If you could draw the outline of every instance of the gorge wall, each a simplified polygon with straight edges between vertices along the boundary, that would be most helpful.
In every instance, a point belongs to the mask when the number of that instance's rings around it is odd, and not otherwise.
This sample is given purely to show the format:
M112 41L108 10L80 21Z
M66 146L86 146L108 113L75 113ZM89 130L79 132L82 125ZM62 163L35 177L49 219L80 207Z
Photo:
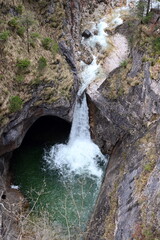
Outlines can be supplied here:
M131 51L128 59L124 66L123 65L110 73L108 77L99 88L95 94L88 90L91 104L90 106L92 118L92 132L95 140L104 151L110 154L110 159L100 194L90 223L88 227L88 234L86 239L112 239L119 240L134 239L138 240L143 239L160 239L159 204L160 203L159 192L160 180L158 175L159 169L159 148L160 98L159 91L160 77L159 52L155 48L155 39L159 36L157 30L160 26L156 19L160 17L156 12L151 22L147 27L136 22L132 23L126 22L121 26L117 27L116 31L127 36L128 40L132 38ZM149 29L152 25L153 29Z
M130 43L130 54L126 63L111 72L95 94L88 91L88 101L90 106L91 124L91 131L95 142L100 146L104 153L110 154L110 159L96 206L89 224L86 239L95 240L124 240L137 239L149 240L160 238L159 206L160 202L159 175L160 162L159 153L160 130L159 126L160 118L160 75L159 71L160 67L159 51L155 46L155 40L159 33L159 11L148 25L142 25L136 20L128 20L121 26L116 28L116 32L125 35ZM26 133L33 123L41 116L53 115L71 122L74 102L79 83L77 72L80 60L90 61L90 53L81 44L81 35L87 25L87 19L91 19L97 8L103 13L109 7L121 5L123 1L96 0L46 1L39 0L35 1L8 0L0 2L0 9L2 18L0 28L2 33L6 32L7 38L0 38L1 45L0 50L2 62L0 69L0 89L1 93L0 102L0 169L2 181L1 186L1 203L6 204L3 198L5 190L10 186L7 179L10 153L20 145ZM14 239L17 229L15 221L11 221L13 226L9 232L7 239ZM15 192L8 189L8 199L12 203ZM29 19L33 19L28 28L29 38L25 23ZM8 215L3 211L3 223L9 220ZM18 60L30 60L29 65L25 64ZM20 193L16 198L23 199ZM1 220L0 229L4 225ZM84 53L79 56L78 52Z

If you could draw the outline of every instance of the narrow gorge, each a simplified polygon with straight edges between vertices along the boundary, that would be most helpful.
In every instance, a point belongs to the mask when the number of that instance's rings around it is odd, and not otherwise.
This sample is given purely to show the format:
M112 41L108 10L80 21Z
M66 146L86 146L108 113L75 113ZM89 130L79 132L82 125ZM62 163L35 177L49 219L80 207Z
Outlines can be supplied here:
M160 6L159 0L114 0L45 0L4 0L0 0L0 54L1 58L0 73L0 167L0 239L9 240L19 239L60 240L160 240L160 235L160 160L159 156L160 124Z

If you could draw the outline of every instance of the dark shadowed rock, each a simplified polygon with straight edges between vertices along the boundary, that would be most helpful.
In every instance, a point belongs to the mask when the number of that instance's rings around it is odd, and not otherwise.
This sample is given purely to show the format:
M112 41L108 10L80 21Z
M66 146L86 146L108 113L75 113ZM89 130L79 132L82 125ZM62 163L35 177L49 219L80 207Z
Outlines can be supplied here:
M86 29L82 34L82 37L87 38L91 37L91 35L92 35L90 31Z

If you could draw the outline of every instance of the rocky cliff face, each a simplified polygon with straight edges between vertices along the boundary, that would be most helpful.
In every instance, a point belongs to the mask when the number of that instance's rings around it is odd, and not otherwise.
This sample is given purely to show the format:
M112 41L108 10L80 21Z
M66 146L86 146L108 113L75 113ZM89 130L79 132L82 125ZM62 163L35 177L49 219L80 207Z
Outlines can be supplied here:
M159 125L160 121L159 112L160 107L159 80L160 82L159 50L157 51L154 44L158 36L156 30L149 34L146 34L146 30L149 26L142 26L135 24L136 28L132 37L133 39L130 57L126 64L113 71L97 91L96 95L89 93L90 97L92 113L92 131L96 141L104 150L110 154L110 160L95 210L88 228L89 233L86 239L106 239L125 240L134 239L138 240L143 239L160 239L159 204L160 200L159 195L159 179L158 175L159 169ZM127 32L130 27L126 27L127 22L116 30L128 36ZM158 22L156 29L160 27ZM134 24L131 28L134 29Z
M19 147L26 133L31 126L39 117L47 115L54 115L71 122L72 114L72 107L74 103L78 82L74 57L73 46L70 42L73 38L70 31L67 30L70 23L66 24L70 14L65 1L23 1L19 0L13 1L8 0L6 1L0 1L0 53L1 57L0 74L1 83L0 84L0 179L1 177L0 186L0 238L7 239L17 239L19 215L19 210L23 204L24 197L16 190L10 188L9 165L9 160L11 156L11 152L18 147Z
M73 58L73 50L67 49L66 40L62 40L63 36L63 22L65 19L65 11L62 2L45 1L39 1L31 3L18 1L6 1L1 3L0 7L2 19L1 22L1 34L0 38L1 44L1 56L2 60L1 69L1 97L0 102L1 106L0 119L1 128L0 135L0 155L11 151L19 146L26 132L36 119L44 115L55 115L70 121L69 113L73 103L75 95L76 85L77 79L75 74L76 70ZM67 60L63 57L63 51Z
M159 87L160 75L159 71L160 67L159 50L157 40L159 28L158 16L151 24L140 26L138 21L126 21L124 25L118 27L116 31L126 36L131 44L130 56L120 67L111 72L95 94L88 92L88 99L90 106L92 135L96 143L102 148L103 152L110 154L110 160L95 209L88 227L88 234L86 239L94 240L123 240L137 239L149 240L160 238L159 206L159 170L160 166L159 157L159 143L160 135L159 122L160 100ZM12 1L0 1L0 9L2 18L0 28L3 33L0 37L1 47L0 52L2 59L1 71L0 126L0 173L4 181L1 185L1 204L5 203L6 193L4 194L7 177L9 153L20 145L28 129L40 117L46 115L53 115L71 121L71 112L78 84L78 79L76 69L80 60L90 61L90 53L80 45L81 35L87 25L87 19L95 18L94 12L99 10L101 15L105 7L120 4L124 1L102 1L98 0L92 1L73 0L69 1L22 1L18 0ZM17 232L16 222L14 220L7 239L13 239ZM10 202L14 204L13 191L8 190ZM10 219L3 210L3 219L6 224ZM17 196L17 201L22 201L22 195ZM0 220L0 227L5 223ZM10 211L17 211L17 209L10 209ZM78 52L84 53L79 56ZM3 231L8 230L4 227ZM32 19L31 23L28 19Z

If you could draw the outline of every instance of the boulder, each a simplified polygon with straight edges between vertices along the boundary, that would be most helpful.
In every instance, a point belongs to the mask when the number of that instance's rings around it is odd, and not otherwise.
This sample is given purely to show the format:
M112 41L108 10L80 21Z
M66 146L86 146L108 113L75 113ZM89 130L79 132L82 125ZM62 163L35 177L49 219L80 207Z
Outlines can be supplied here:
M86 29L87 30L84 30L83 34L82 32L82 37L87 38L91 37L91 35L92 35L90 31Z

